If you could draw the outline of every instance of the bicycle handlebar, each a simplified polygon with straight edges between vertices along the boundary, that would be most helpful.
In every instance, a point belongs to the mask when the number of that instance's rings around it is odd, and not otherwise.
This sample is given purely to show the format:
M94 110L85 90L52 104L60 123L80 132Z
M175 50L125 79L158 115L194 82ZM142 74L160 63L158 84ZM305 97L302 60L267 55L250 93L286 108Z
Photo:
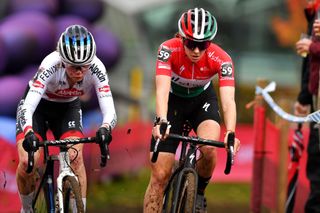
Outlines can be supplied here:
M54 146L66 146L71 144L90 143L96 143L98 144L95 137L87 137L85 138L66 139L56 140L48 140L40 142L37 144L37 148L43 147ZM99 142L99 146L101 155L100 167L105 167L107 163L108 162L106 161L110 159L109 149L107 143L105 144L100 144ZM34 164L34 151L30 151L29 153L28 151L28 164L26 172L29 173L33 170Z
M235 133L232 132L228 134L227 143L227 159L225 168L224 172L225 174L229 174L231 170L231 168L234 162L234 145L235 137Z
M203 139L198 137L192 136L184 136L176 134L169 134L167 138L168 139L178 140L182 142L192 143L196 145L207 145L216 147L221 148L225 148L225 143L220 141L216 141L207 139ZM227 157L226 164L224 172L226 175L230 173L232 165L233 165L234 161L234 143L235 135L234 133L230 133L228 134L227 145L227 149L226 147L227 153ZM158 155L159 151L157 149L158 144L160 141L159 139L156 143L154 151L152 155L152 158L151 160L154 164L157 160Z
M151 161L154 163L156 162L158 157L159 151L157 151L158 145L160 141L160 139L157 139L155 146L155 151L153 153ZM164 122L165 123L161 123L159 128L160 132L161 135L165 134L166 131L168 126L168 123Z

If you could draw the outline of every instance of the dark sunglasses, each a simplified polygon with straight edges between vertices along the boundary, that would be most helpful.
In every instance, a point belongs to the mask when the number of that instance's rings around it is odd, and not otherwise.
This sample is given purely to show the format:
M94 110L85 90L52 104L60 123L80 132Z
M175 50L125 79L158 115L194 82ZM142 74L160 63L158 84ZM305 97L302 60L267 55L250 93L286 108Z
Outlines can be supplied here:
M211 41L196 42L196 41L191 40L187 39L183 39L183 43L188 49L193 50L194 50L197 46L199 50L202 51L206 49L210 46Z

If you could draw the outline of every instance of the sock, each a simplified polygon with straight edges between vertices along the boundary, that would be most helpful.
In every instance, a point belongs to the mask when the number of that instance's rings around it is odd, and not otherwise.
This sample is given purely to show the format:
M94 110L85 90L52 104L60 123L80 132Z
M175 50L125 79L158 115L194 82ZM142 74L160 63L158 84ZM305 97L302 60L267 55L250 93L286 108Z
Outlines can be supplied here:
M205 188L206 188L209 183L209 182L211 178L211 176L207 178L204 178L198 175L198 189L197 193L201 195L204 195Z
M82 200L84 207L84 212L86 212L86 198L84 198L86 197L82 198Z
M34 192L32 192L27 195L23 195L19 193L19 195L21 202L21 206L22 204L21 211L19 212L24 213L31 213L33 212L32 205L32 201L34 196Z

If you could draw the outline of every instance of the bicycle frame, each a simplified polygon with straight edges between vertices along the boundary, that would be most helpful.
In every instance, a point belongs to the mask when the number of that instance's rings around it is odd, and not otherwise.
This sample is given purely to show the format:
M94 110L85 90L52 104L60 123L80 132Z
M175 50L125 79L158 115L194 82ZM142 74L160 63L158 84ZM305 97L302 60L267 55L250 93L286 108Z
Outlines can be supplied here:
M92 143L96 141L95 137L88 137L88 138L56 140L40 142L37 147L43 147L44 155L45 170L41 179L40 184L36 192L35 198L32 204L33 208L35 208L35 204L38 197L42 188L44 188L44 196L47 204L48 212L53 213L57 210L58 212L62 213L64 212L63 193L63 182L65 177L73 177L77 182L79 181L77 177L72 170L70 166L71 161L68 153L69 145L73 145L83 143ZM108 146L107 144L99 144L101 156L100 166L105 167L107 162L110 158ZM56 181L57 185L57 192L58 206L55 206L54 193L54 161L59 161L59 174ZM34 161L34 152L32 151L28 153L28 165L27 172L33 171ZM58 155L49 155L48 146L57 146L61 149Z
M183 133L183 135L169 134L168 138L179 140L182 144L181 152L179 160L179 166L173 172L165 189L164 193L163 208L163 212L167 211L169 207L168 205L170 196L172 200L170 212L174 213L180 209L183 200L180 201L180 190L187 189L183 186L190 187L189 183L194 184L195 188L188 189L188 193L192 197L189 201L188 208L192 208L192 212L195 212L195 203L197 195L198 174L195 169L196 165L197 157L197 145L206 145L213 146L221 148L225 148L224 142L202 139L198 137L187 136L188 132ZM226 165L224 173L229 174L234 161L233 157L234 157L233 149L235 136L234 133L229 133L227 141L227 158ZM156 145L151 159L152 162L156 162L158 154L157 146ZM183 185L186 177L188 181L187 185ZM177 177L177 183L172 184L176 177ZM170 195L171 190L174 192L172 198ZM157 143L161 142L158 139Z
M35 198L33 201L32 206L34 209L36 201L40 193L42 187L44 187L45 191L45 199L47 204L48 212L53 213L55 212L54 195L54 186L53 177L54 165L54 157L56 156L48 156L47 159L48 160L44 159L45 163L46 163L44 172L38 188L36 192Z
M36 198L37 198L44 183L46 180L46 184L47 190L45 195L47 203L48 211L53 213L56 211L63 213L63 203L62 184L63 178L67 176L71 176L75 177L78 182L78 179L76 175L75 175L70 167L70 160L67 147L60 147L60 151L58 155L48 155L48 151L47 146L44 150L44 154L45 158L44 160L46 163L45 171L39 187L36 194ZM54 180L53 182L54 174L54 161L59 161L59 174L56 180L57 186L57 192L58 206L55 206L54 193ZM35 206L35 202L34 201L33 206L34 207ZM58 209L55 208L57 207Z
M192 144L190 144L188 148L186 143L182 143L181 151L179 161L179 165L178 167L172 175L168 184L168 186L170 186L171 183L176 175L178 175L177 183L176 183L173 197L176 202L179 198L179 194L182 184L183 179L185 174L189 173L193 173L193 174L195 178L195 183L193 184L197 185L198 183L198 175L195 169L197 157L196 155L197 149L196 145ZM176 212L177 206L174 202L172 212ZM195 199L194 198L193 209L194 207L193 212L195 211ZM168 190L171 187L167 187L165 191L166 194ZM197 195L196 189L194 193L195 198Z
M76 180L79 181L76 175L75 175L70 167L70 160L68 152L66 147L61 147L60 150L59 157L58 155L59 163L59 174L57 178L57 192L59 207L58 211L62 213L63 213L63 202L62 183L63 179L67 176L71 176L75 177Z

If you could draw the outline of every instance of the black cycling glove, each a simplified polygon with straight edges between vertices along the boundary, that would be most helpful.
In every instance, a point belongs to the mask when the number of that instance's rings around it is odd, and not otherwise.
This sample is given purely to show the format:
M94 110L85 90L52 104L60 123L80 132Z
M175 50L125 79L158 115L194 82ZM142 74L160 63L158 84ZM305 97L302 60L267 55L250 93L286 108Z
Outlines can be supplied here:
M34 133L34 132L31 131L27 133L24 140L22 145L25 151L27 152L34 151L34 152L38 150L39 148L39 140Z
M100 144L107 143L108 145L110 144L112 140L111 130L110 126L109 128L104 127L100 127L96 133L96 142Z

